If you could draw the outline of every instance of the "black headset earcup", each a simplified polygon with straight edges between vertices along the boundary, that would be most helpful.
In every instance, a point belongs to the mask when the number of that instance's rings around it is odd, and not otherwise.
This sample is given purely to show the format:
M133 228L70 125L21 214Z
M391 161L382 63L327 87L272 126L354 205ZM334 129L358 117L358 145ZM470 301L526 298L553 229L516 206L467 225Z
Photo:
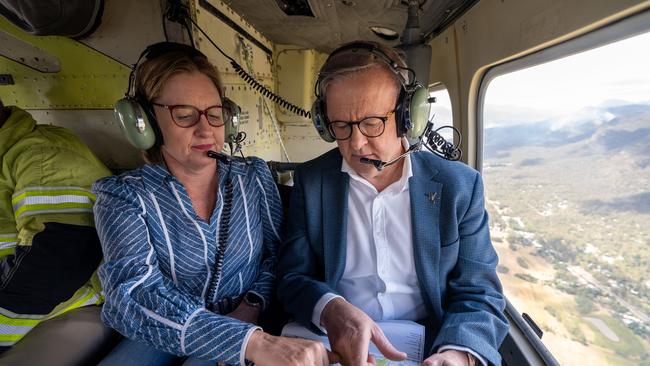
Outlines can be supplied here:
M311 115L312 121L317 132L322 139L327 142L334 142L335 138L331 134L328 128L327 124L327 120L325 115L325 111L323 105L322 99L317 97L312 106L311 111Z
M114 107L114 114L119 123L121 128L127 139L135 148L142 150L147 150L156 144L156 132L152 126L149 113L133 98L126 97L117 101Z
M224 121L225 131L225 143L234 143L237 138L239 131L241 108L233 101L226 97L222 97L222 117Z

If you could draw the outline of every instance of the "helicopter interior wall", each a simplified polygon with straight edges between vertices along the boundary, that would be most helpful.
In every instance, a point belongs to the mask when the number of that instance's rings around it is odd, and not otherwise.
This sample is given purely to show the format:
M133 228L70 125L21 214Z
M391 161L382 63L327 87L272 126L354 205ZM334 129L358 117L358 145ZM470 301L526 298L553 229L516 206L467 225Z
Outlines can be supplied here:
M75 131L110 168L117 172L133 168L142 163L140 155L121 138L119 128L112 114L112 106L126 91L130 69L146 45L165 40L165 32L169 40L189 42L186 30L174 24L163 23L161 4L158 0L146 0L136 3L125 0L113 0L106 3L101 26L89 37L80 41L55 36L37 37L24 33L4 19L0 19L0 37L10 37L25 48L36 48L60 64L60 68L51 72L42 72L23 62L0 56L0 73L12 75L14 84L0 86L0 95L6 105L16 105L32 112L39 122L65 126ZM268 160L282 160L277 134L272 122L276 112L273 103L265 100L235 72L227 59L214 48L204 36L194 33L196 46L208 56L220 71L226 95L237 102L242 108L241 129L248 135L243 147L246 154L259 156ZM274 61L263 50L253 45L225 23L203 8L195 8L193 2L190 9L198 23L219 46L257 80L272 90L276 84ZM220 1L215 6L270 50L276 46ZM16 49L4 49L0 54L21 51Z

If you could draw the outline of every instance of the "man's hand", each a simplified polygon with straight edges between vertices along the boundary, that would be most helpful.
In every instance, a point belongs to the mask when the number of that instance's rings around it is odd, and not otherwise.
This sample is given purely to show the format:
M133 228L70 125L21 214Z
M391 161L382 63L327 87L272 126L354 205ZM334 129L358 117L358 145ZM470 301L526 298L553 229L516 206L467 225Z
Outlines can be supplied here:
M235 310L225 316L227 316L249 323L253 324L257 324L258 318L261 310L257 307L253 307L246 304L242 301Z
M422 365L425 366L470 366L468 356L466 352L455 350L446 350L441 353L437 353L432 355L425 360Z
M327 331L332 350L341 358L341 364L348 366L365 366L369 364L374 364L374 358L368 354L369 342L372 341L386 358L397 361L406 359L406 353L398 351L388 340L376 323L362 311L341 298L336 298L326 305L321 315L321 323Z
M326 350L323 343L304 339L272 336L261 331L254 331L250 338L246 348L245 358L259 366L301 366L305 365L322 366L326 366L332 363L337 363L341 361L336 355Z

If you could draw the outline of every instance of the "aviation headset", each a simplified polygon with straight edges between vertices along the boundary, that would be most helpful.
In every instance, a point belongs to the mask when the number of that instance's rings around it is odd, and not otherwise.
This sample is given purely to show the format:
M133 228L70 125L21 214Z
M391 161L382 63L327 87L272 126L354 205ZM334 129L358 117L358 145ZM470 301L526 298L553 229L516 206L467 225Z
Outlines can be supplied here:
M328 127L329 121L327 117L325 90L321 90L323 80L329 76L337 74L337 72L323 72L335 56L345 53L368 52L387 65L390 70L395 74L400 83L400 90L395 109L395 114L397 125L397 134L412 139L418 138L424 130L428 122L430 107L428 99L428 90L415 80L414 72L406 66L403 60L396 55L392 56L383 51L378 43L367 41L357 41L343 45L331 53L321 69L315 86L316 98L311 110L312 121L321 138L329 143L335 141Z
M141 53L129 76L129 85L124 97L116 102L114 109L115 116L128 141L135 147L142 150L147 150L154 146L159 146L163 144L162 134L155 117L152 104L147 98L136 91L138 67L147 60L151 60L171 52L175 52L185 54L191 58L198 57L207 58L202 52L190 46L172 42L160 42L149 46ZM231 100L220 94L222 101L222 108L225 125L225 134L227 143L238 134L240 108Z

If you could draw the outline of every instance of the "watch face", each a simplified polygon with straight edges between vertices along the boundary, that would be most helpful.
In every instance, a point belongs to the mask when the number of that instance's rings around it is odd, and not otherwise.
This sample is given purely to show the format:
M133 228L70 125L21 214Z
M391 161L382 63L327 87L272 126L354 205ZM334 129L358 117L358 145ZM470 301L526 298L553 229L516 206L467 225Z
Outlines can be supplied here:
M253 306L261 306L263 303L263 299L258 295L254 293L250 292L249 292L245 295L244 299L247 304Z

